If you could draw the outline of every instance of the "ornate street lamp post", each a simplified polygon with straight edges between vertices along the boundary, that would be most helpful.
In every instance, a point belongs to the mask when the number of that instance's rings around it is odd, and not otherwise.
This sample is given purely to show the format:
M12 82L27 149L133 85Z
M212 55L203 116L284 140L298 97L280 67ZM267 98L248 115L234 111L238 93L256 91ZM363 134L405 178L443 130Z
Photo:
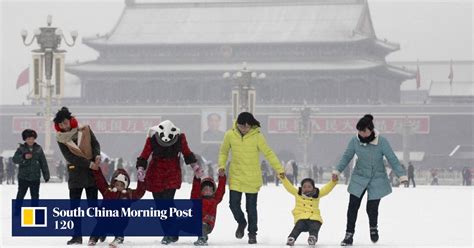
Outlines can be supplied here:
M254 113L255 111L256 95L256 91L254 86L253 81L257 79L263 79L266 77L265 73L258 73L254 71L249 70L246 63L244 61L242 69L234 73L226 72L223 74L223 78L229 79L233 79L235 84L232 90L232 108L233 118L236 118L239 113L247 111L247 112Z
M47 26L38 28L34 30L34 34L29 42L26 41L29 33L25 30L21 30L21 36L25 46L30 46L36 40L40 48L32 50L33 64L33 96L44 103L44 111L43 115L44 119L45 141L44 149L47 157L51 158L53 153L51 149L51 106L53 95L59 99L62 95L63 91L64 77L64 58L65 50L58 50L62 39L70 48L74 45L78 35L77 31L72 31L70 34L72 38L71 44L67 41L61 29L55 27L51 27L52 21L52 16L48 14L47 21ZM43 87L45 90L45 96L43 93ZM54 84L51 83L54 78Z

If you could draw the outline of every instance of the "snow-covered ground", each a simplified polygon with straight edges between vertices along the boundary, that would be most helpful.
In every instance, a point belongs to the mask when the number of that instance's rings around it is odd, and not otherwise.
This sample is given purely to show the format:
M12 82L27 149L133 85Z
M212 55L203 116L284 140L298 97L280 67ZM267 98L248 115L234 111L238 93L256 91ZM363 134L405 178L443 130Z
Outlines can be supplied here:
M365 210L365 198L360 210L356 230L354 245L358 247L470 247L474 247L473 212L474 187L448 186L420 186L416 188L396 188L392 194L384 198L381 202L379 214L379 224L380 240L374 246L369 239L368 220ZM273 246L279 246L284 247L287 236L293 227L293 219L291 211L294 206L294 200L283 188L272 185L262 188L259 194L258 206L259 220L258 247ZM346 211L349 197L345 185L339 184L331 194L321 200L321 209L324 223L320 231L317 247L337 247L345 232ZM1 200L0 211L1 220L0 233L0 247L64 247L68 237L11 237L11 200L16 194L16 185L0 185ZM237 247L248 246L246 237L241 240L235 239L234 234L236 224L228 207L228 192L218 209L216 225L214 231L210 236L209 243L210 247ZM42 183L40 190L40 199L66 199L68 195L67 184ZM160 246L161 237L126 237L125 247L156 247ZM190 192L190 184L184 184L177 194L177 198L188 199ZM191 246L196 238L185 237L180 239L178 243L170 245L180 247ZM297 246L303 247L307 246L307 233L303 233L296 242ZM144 198L151 199L151 193L147 192ZM108 247L105 242L97 247ZM85 237L83 246L88 245Z

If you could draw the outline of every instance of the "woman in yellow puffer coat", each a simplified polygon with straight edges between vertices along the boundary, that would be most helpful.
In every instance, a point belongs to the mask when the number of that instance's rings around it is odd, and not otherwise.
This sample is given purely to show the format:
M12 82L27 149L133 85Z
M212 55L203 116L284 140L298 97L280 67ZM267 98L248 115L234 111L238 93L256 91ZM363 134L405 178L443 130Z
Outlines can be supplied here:
M295 197L295 207L292 212L294 217L294 221L295 225L287 240L287 245L293 246L296 240L301 232L309 232L308 243L309 245L314 246L318 239L319 230L323 222L320 212L319 205L319 200L331 192L337 183L338 177L334 176L321 190L315 187L314 180L310 178L306 178L301 181L301 187L297 190L285 176L279 176L286 190Z
M228 158L229 150L231 151L231 157L229 170L230 204L230 208L238 225L235 235L237 239L242 239L247 222L241 208L241 203L242 193L245 193L246 199L246 208L248 215L248 228L249 244L253 244L257 243L256 237L257 231L257 198L258 192L263 183L262 178L262 173L259 160L259 154L262 153L276 172L283 175L284 170L275 154L267 144L265 138L260 130L260 124L251 113L245 112L241 112L238 117L234 127L226 132L220 150L218 162L220 172L224 172Z

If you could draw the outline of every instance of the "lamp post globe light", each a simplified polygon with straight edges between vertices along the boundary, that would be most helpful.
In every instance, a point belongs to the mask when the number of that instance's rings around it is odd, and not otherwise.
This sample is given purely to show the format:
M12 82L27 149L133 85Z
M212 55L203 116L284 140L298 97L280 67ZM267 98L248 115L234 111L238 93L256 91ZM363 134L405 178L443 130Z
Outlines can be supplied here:
M36 39L39 49L32 50L33 84L33 89L32 96L43 103L44 107L42 115L44 119L45 142L44 149L47 158L51 158L52 154L51 145L51 118L52 120L51 109L52 99L54 95L58 100L62 97L64 81L64 58L65 50L59 50L62 40L70 47L74 46L78 35L77 31L72 31L70 34L73 42L68 42L61 29L51 26L52 22L52 15L47 15L47 26L35 29L30 41L27 41L28 33L26 30L22 30L20 34L25 46L31 46Z
M221 76L225 79L229 79L234 81L234 86L232 89L232 110L233 118L236 118L240 112L248 112L253 113L255 112L256 94L255 86L253 84L254 80L264 79L267 75L264 73L258 73L254 71L249 70L246 62L244 62L241 69L234 73L226 72Z

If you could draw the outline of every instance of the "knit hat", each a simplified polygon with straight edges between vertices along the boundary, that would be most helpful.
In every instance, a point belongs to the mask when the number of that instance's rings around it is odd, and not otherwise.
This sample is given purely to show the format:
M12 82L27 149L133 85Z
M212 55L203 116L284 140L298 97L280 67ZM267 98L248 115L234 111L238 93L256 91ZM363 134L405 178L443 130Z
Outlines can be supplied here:
M211 177L207 177L207 178L202 179L201 184L201 190L206 186L210 186L215 194L216 189L216 185L214 181Z
M31 129L25 129L22 133L22 137L24 142L27 138L32 137L35 139L37 138L37 134L36 131L35 131Z
M117 192L117 188L114 187L113 186L114 182L117 181L124 183L125 186L123 191L122 192L122 193L126 193L127 191L125 190L129 187L130 179L128 173L123 169L118 169L113 173L112 180L112 187L111 191L116 192Z

